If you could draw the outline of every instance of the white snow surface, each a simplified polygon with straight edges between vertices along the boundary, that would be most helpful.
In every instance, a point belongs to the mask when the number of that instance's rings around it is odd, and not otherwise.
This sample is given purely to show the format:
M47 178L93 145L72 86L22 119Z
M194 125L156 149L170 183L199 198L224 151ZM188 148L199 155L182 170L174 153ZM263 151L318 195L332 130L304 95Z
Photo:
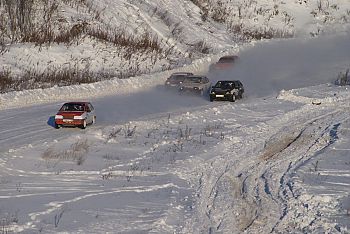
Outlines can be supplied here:
M231 44L221 54L211 54L179 69L124 79L116 79L90 84L0 94L0 230L4 233L350 233L350 116L350 87L333 85L333 81L350 66L350 34L343 31L315 38L302 38L256 42L241 46ZM246 90L244 98L235 102L210 102L206 96L180 95L163 88L164 81L172 72L187 71L207 75L212 82L228 77L242 80ZM53 117L64 101L89 100L96 107L97 123L84 129L72 128L53 129ZM223 54L239 54L240 59L233 69L219 74L208 72L208 67ZM131 16L138 11L153 28L162 31L138 8L132 7ZM284 8L300 9L297 0L290 4L285 3ZM160 1L170 12L175 7L167 1ZM298 19L298 23L310 26L312 22ZM348 1L341 1L341 9L349 7ZM227 40L227 35L217 33L216 37ZM295 15L308 15L303 11L295 10ZM203 31L203 35L213 38L210 32ZM103 0L101 6L112 2ZM119 9L117 5L107 10ZM199 10L191 5L194 13ZM313 1L299 1L305 4Z

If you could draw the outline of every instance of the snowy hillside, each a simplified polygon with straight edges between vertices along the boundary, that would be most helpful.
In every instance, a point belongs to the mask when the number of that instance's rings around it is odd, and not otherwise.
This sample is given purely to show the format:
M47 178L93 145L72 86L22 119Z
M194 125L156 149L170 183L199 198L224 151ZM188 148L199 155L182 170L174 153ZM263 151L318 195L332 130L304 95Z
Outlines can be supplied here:
M0 80L18 79L12 88L25 90L0 93L0 232L9 233L350 233L350 182L349 134L350 86L333 84L335 80L350 68L350 2L346 0L329 1L323 0L262 1L164 0L157 1L111 0L94 1L90 0L58 1L30 0L22 17L34 16L20 29L4 22L18 22L20 17L5 21L17 8L8 1L0 0L0 25L10 26L0 34ZM207 96L183 95L163 89L164 81L172 72L187 71L208 76L212 83L220 79L240 79L246 88L244 98L235 102L209 102ZM63 102L87 100L92 102L96 110L97 122L83 130L78 128L54 129L54 116ZM240 57L233 69L219 74L208 72L209 66L225 54L236 54ZM33 76L28 86L21 81ZM30 41L39 35L39 41ZM86 84L74 84L77 80Z
M162 71L188 64L195 60L214 54L230 51L242 43L267 38L288 38L296 36L310 37L347 30L350 13L347 0L328 1L324 0L304 1L248 1L244 0L234 1L228 0L222 1L200 0L193 1L165 0L160 1L106 0L97 1L89 0L57 1L37 0L23 1L10 1L0 0L0 61L1 93L6 91L49 87L55 84L60 86L92 82L114 78L124 78L137 75Z

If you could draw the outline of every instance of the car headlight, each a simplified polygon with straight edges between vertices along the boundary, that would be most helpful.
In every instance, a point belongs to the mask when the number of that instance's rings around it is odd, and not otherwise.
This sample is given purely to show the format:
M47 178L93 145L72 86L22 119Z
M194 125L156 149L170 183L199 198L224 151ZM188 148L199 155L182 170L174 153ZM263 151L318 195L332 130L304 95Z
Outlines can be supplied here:
M63 116L61 115L55 115L55 119L63 119Z
M227 91L226 94L231 94L231 91Z
M74 120L75 119L81 120L84 119L84 116L80 115L82 116L74 116Z
M171 83L168 81L165 83L168 85Z

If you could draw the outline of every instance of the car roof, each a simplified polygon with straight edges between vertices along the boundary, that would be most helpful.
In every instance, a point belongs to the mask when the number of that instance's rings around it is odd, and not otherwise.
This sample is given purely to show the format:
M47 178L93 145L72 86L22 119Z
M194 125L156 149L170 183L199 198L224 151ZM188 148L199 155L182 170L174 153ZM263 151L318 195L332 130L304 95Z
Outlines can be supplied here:
M81 102L77 101L79 102L67 102L63 104L87 104L91 102L83 102L79 101Z
M232 62L236 60L237 58L238 60L238 56L234 55L226 55L228 56L224 56L220 57L218 61L220 62L225 61L225 62L229 61L233 61Z
M193 73L189 72L176 72L174 73L170 74L172 75L193 75Z
M238 80L219 80L216 82L241 82Z
M188 76L188 78L204 78L207 76L195 75L192 75Z
M223 56L219 58L221 59L235 59L239 57L235 55L226 55L228 56Z

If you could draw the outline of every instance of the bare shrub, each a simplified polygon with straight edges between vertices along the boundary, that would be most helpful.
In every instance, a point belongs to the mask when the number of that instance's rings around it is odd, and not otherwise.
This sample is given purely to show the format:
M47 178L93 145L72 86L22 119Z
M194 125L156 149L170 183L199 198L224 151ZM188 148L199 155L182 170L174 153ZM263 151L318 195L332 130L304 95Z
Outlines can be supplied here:
M131 138L135 135L136 131L136 126L131 127L131 126L130 122L129 124L125 125L123 129L124 134L125 138Z
M263 39L282 38L290 38L294 36L294 33L286 30L278 29L270 28L272 27L266 28L250 28L246 27L241 23L237 24L233 24L233 23L228 26L230 31L238 35L244 40L253 40L251 39L259 40Z
M82 70L77 63L60 66L49 66L42 72L30 68L25 70L23 74L15 76L12 73L10 69L3 68L3 70L0 70L0 93L32 89L43 88L48 88L56 85L59 86L65 86L79 84L98 82L99 81L109 79L116 76L116 75L107 71L103 71L94 72L90 71L88 67Z
M18 217L18 211L14 212L16 213L9 213L1 214L0 221L0 233L2 234L13 233L14 231L13 225L18 223L19 222Z
M122 130L122 128L113 128L110 132L107 138L107 142L111 140L111 139L115 139L117 136Z
M129 54L131 54L137 51L155 51L161 53L162 49L160 45L156 36L152 36L150 33L146 32L140 36L136 37L127 33L125 29L115 28L117 29L107 29L104 27L98 26L96 27L89 27L86 33L90 36L106 42L109 42L117 46L128 48Z
M0 70L0 91L8 89L9 86L10 88L12 84L11 71L9 69L3 68L3 70Z
M68 149L64 150L58 152L51 148L49 148L43 152L42 156L41 157L46 160L55 160L62 161L60 160L67 161L72 161L76 162L77 165L82 165L86 158L86 155L88 151L89 147L87 140L79 140L71 145Z
M336 78L335 84L342 86L347 85L349 85L350 84L350 80L349 69L347 69L345 73L341 72L338 75L337 80Z
M183 150L183 146L184 148L183 143L180 139L174 143L173 146L174 146L173 151L174 152L180 151L181 153Z
M315 172L317 172L319 168L319 161L318 159L315 163L311 163L312 167L311 169L310 167L310 171Z
M210 11L209 7L210 5L208 0L190 0L193 4L200 8L202 12L201 13L203 22L204 21L206 21L209 16Z
M178 137L179 141L181 139L190 140L192 128L188 127L188 126L187 124L184 130L180 127L179 127L177 131L178 133Z
M12 41L16 41L20 36L28 33L32 29L33 25L32 20L34 12L34 0L15 0L17 1L9 0L5 0L1 2L4 8L4 13L3 11L4 17L6 14L7 21L2 23L1 29L3 33L4 28L8 28L10 34L8 35Z
M226 5L225 7L225 3L221 1L218 1L213 7L211 11L212 11L211 16L212 19L220 23L226 23L230 15L230 11L231 11Z
M192 51L199 52L203 54L209 54L211 49L204 40L200 40L202 41L199 41L191 45L192 49Z

